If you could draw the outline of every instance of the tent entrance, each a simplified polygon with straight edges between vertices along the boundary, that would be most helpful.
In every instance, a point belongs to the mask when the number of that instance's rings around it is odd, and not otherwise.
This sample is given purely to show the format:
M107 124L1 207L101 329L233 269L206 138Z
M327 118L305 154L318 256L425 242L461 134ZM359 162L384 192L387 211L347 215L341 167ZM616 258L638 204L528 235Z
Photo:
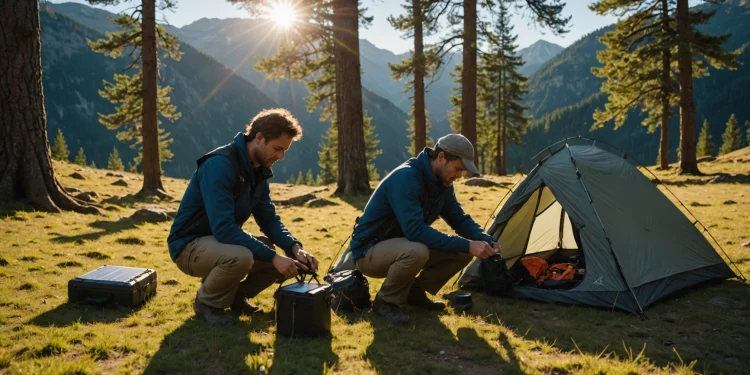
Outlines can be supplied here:
M583 251L578 233L579 229L573 222L547 186L541 185L518 210L501 230L498 238L503 247L503 253L509 268L513 268L520 259L528 257L536 257L546 260L550 263L565 263L573 257L583 259Z

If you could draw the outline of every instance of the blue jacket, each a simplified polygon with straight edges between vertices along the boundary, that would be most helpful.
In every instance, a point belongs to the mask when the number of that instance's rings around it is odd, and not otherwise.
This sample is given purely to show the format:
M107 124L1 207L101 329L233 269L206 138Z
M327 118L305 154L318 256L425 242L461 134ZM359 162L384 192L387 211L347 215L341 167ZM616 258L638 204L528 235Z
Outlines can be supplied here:
M270 262L276 252L240 228L252 215L263 233L288 254L295 243L301 244L289 232L281 222L270 196L270 188L267 180L272 174L267 168L263 174L263 168L253 169L252 162L246 150L244 134L238 133L234 138L234 142L210 152L198 160L198 168L191 177L175 218L168 239L168 246L171 258L175 260L187 244L199 236L212 235L221 243L244 246L251 251L256 259ZM235 199L234 194L237 180L237 170L227 154L233 151L239 157L240 177L244 179L244 187ZM197 224L202 220L207 223L203 225Z
M350 246L354 260L361 258L372 245L383 240L398 237L405 237L409 240L422 243L432 250L459 253L469 253L469 240L483 240L489 243L494 241L469 215L465 213L456 198L453 186L445 187L435 179L426 148L415 158L411 158L384 178L370 198L359 221L354 230ZM442 217L461 237L448 235L429 227L438 217Z

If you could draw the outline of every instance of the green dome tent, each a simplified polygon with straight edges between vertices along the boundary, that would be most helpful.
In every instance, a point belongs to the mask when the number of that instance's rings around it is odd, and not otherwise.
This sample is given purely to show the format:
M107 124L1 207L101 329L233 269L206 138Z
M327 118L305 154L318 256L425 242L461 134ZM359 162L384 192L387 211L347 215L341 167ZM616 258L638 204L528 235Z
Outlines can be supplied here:
M566 142L549 152L516 188L498 213L488 231L502 246L503 255L510 269L515 265L522 267L519 260L531 256L547 259L557 254L582 254L585 259L585 275L578 285L566 290L554 290L520 286L513 289L513 296L548 302L566 303L618 309L641 315L645 307L671 294L709 280L737 277L703 235L685 215L663 195L661 191L633 165L627 155L617 156L593 145L571 145ZM458 281L463 287L477 281L479 277L479 260L469 265Z

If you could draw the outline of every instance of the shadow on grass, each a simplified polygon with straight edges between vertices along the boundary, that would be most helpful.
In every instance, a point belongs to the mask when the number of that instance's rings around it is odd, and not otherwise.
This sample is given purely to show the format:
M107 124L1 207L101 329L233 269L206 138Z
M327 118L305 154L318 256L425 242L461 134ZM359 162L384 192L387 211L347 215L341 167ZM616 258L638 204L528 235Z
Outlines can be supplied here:
M146 203L151 204L155 204L166 203L171 202L174 198L171 197L163 199L157 196L137 193L121 196L117 196L106 198L101 201L101 205L109 204L124 207L132 208L139 204Z
M315 338L287 338L276 335L274 343L274 356L273 365L270 372L276 374L322 374L329 373L329 369L333 368L338 361L339 357L333 352L332 345L332 336L328 336Z
M134 308L130 307L114 306L101 307L97 306L67 302L49 311L43 313L30 320L29 324L40 326L55 326L59 327L70 326L76 323L88 324L93 323L114 323L126 318L133 313L142 308L144 305Z
M407 326L394 326L372 313L370 321L374 332L374 339L365 352L366 360L370 362L378 373L462 373L473 374L524 373L520 368L512 347L501 336L502 348L495 348L478 334L474 329L465 327L459 328L455 336L440 320L435 312L418 311L410 314L412 320ZM504 350L509 362L504 359L500 352Z
M252 371L257 373L257 369L252 368L260 364L253 363L251 355L259 353L263 348L260 344L253 343L249 339L249 332L254 329L259 329L252 322L261 320L254 317L251 321L237 321L234 325L223 327L213 326L201 320L192 318L184 322L184 324L164 337L158 350L152 357L143 373L148 374L246 374Z
M88 225L93 228L100 229L99 231L69 236L60 235L51 239L52 242L57 243L67 243L85 241L93 241L97 240L103 236L115 234L125 230L132 229L141 224L146 223L143 219L127 217L124 217L116 221L107 221L97 220Z
M704 174L702 178L689 178L682 180L660 179L659 182L665 185L681 187L691 185L696 185L700 186L708 184L709 182L713 183L731 183L750 184L750 175L737 174L733 175L725 173L715 173L713 174Z
M332 197L336 197L360 211L363 211L370 197L370 194L359 195L355 196L349 196L341 194L333 194Z
M620 361L628 362L628 350L633 350L636 354L645 346L644 354L652 364L662 368L684 361L685 366L693 360L697 360L696 371L732 373L743 373L750 365L750 359L747 355L750 350L750 327L745 323L750 317L749 304L746 299L750 286L740 281L731 280L720 282L709 282L671 296L644 309L649 319L643 321L637 316L618 311L612 311L582 306L565 305L509 298L488 297L479 293L474 294L475 308L472 314L481 315L496 314L501 323L524 339L539 342L531 346L547 344L563 352L580 353L593 358L603 351L616 354Z

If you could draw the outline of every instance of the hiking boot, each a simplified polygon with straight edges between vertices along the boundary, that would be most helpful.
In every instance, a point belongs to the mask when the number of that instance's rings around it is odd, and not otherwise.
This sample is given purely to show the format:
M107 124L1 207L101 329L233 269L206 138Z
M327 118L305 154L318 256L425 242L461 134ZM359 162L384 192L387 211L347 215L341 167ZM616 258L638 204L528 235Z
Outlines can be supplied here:
M240 315L244 315L248 316L260 311L262 310L259 307L252 305L243 298L236 298L230 306L231 311Z
M377 295L374 302L372 308L374 312L385 318L388 323L401 325L409 322L409 317L401 311L401 308L397 305L389 303L384 301Z
M423 309L433 311L439 311L444 310L446 306L444 302L438 301L433 301L428 298L425 291L420 288L416 286L412 286L409 292L407 299L407 304Z
M196 298L193 305L196 315L204 320L210 324L215 325L229 325L233 323L234 319L225 313L224 309L213 307L201 302L196 295Z

